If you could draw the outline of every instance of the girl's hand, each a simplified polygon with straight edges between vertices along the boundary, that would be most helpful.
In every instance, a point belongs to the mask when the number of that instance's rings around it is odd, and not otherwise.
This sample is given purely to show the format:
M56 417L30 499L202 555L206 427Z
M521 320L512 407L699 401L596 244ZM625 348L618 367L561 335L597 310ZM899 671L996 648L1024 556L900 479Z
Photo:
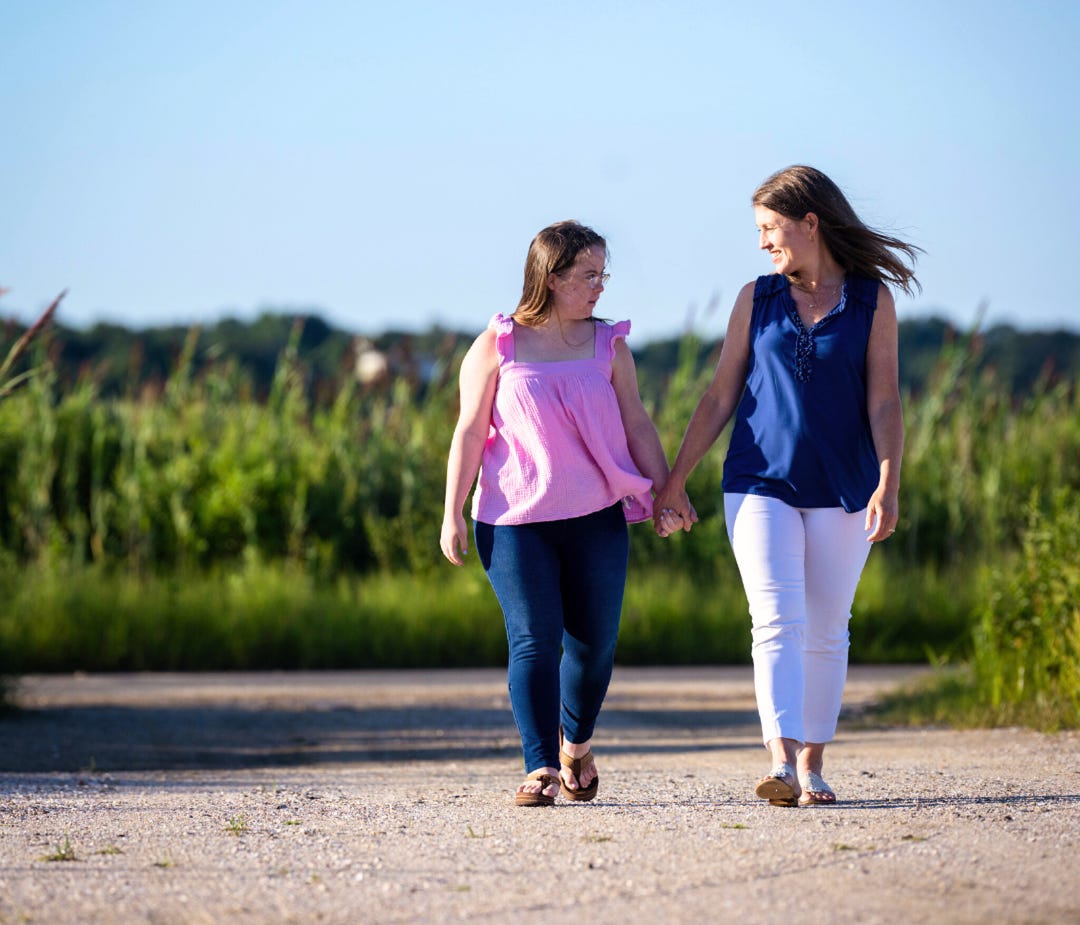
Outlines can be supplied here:
M689 533L698 516L686 493L685 489L670 482L654 497L654 521L657 533L663 537L679 529ZM667 521L667 532L661 532Z
M655 529L658 535L665 538L675 532L683 528L683 518L675 511L669 508L663 508L654 518Z
M464 564L464 558L468 553L468 530L463 515L458 514L453 516L448 516L444 519L441 532L440 544L444 557L455 565L460 566Z

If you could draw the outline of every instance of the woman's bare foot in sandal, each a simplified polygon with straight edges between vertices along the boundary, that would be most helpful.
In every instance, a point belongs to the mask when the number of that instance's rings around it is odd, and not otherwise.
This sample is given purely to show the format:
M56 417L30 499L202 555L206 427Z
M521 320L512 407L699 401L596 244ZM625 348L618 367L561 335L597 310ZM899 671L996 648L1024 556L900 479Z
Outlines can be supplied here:
M825 745L820 743L807 743L798 753L798 776L802 792L799 802L800 806L831 805L836 803L836 794L821 776Z
M755 788L755 795L768 801L772 806L797 807L801 792L795 768L799 742L785 738L775 738L766 743L773 761L773 766L769 773L758 782Z
M597 794L599 776L591 751L591 740L581 743L573 743L563 739L560 730L560 760L561 764L560 777L564 796L573 801L587 801L593 799Z
M837 802L836 794L817 772L804 772L800 770L799 775L800 784L802 791L799 801L799 806L812 806L833 805Z
M777 765L764 777L755 786L755 795L762 799L766 799L771 805L778 806L792 807L796 806L801 796L795 770L789 763L783 763Z
M559 770L552 767L544 767L529 773L526 779L517 789L515 796L515 806L549 806L553 805L560 788Z

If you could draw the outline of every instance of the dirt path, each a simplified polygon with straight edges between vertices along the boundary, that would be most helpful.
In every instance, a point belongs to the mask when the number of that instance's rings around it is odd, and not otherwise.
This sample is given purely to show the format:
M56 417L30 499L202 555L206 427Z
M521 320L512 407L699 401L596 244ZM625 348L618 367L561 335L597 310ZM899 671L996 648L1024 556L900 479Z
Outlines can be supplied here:
M521 774L518 746L500 671L39 677L22 680L18 711L0 718L0 923L407 922L537 923L726 922L1080 923L1080 735L1043 736L1020 730L981 732L869 729L847 720L830 752L826 775L844 801L835 808L785 810L753 800L750 788L768 765L758 739L749 669L618 670L596 738L602 790L595 803L515 811L509 797ZM913 675L911 669L855 668L845 702L856 708Z

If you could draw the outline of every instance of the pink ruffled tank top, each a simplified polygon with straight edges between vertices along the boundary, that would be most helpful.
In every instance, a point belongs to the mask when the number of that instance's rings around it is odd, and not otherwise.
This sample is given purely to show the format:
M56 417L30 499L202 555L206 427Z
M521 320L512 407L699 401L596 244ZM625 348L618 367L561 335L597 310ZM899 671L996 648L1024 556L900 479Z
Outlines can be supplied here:
M473 502L473 518L487 524L506 525L567 519L587 515L621 502L630 524L652 518L652 481L641 474L630 455L616 395L611 381L615 339L628 336L631 322L595 323L595 355L588 359L545 362L517 362L514 353L514 321L509 317L497 313L489 324L496 331L496 347L500 361L492 418Z

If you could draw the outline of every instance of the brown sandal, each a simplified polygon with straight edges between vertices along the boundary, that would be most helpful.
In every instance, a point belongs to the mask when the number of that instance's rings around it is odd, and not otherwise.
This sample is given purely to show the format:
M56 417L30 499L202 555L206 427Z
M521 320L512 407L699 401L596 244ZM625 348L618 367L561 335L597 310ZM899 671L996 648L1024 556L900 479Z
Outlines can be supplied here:
M563 750L563 733L560 726L560 751L559 760L562 767L567 768L580 784L582 770L594 766L594 760L591 750L579 758L573 758ZM570 789L560 777L560 789L563 796L572 801L590 801L596 797L598 790L599 777L597 774L586 788L580 786L575 790Z
M524 791L516 791L515 796L515 805L524 807L545 806L552 806L555 802L555 796L546 795L543 791L553 784L562 783L558 777L545 773L542 768L527 775L526 781L539 781L542 787L538 792Z
M797 806L800 795L795 771L790 764L782 763L773 768L770 773L760 780L755 788L755 795L760 798L768 800L771 805L789 807Z

